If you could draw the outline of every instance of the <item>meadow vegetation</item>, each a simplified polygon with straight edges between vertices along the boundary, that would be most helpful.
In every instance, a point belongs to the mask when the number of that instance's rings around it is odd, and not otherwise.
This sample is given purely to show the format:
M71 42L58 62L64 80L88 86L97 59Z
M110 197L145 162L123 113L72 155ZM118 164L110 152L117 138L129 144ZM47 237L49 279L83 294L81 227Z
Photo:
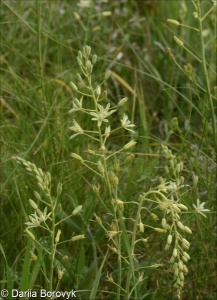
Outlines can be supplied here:
M13 1L1 0L1 172L0 283L1 289L25 291L29 290L66 291L74 290L78 299L142 299L153 300L174 299L211 300L216 299L216 216L217 148L216 111L217 95L216 72L216 18L217 2L213 0L147 1L108 0L52 1Z

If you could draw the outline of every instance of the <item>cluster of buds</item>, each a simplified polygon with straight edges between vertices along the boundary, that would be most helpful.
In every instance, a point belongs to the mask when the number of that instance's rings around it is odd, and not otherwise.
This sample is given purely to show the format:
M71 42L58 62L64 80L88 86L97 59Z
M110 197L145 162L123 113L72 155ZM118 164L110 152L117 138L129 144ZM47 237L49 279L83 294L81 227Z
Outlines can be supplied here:
M174 241L174 245L172 255L170 259L170 263L171 263L175 278L175 282L174 286L177 290L177 293L179 296L184 285L184 280L185 276L188 272L186 264L190 258L189 254L186 252L190 247L189 241L185 238L183 236L184 233L190 234L192 233L191 229L183 224L180 220L180 215L172 207L170 211L171 219L173 220L172 225L167 224L166 218L162 218L162 227L170 231L167 237L167 242L164 250L169 250Z
M162 199L158 201L160 210L164 213L164 217L162 219L162 227L165 231L169 231L165 248L168 251L173 245L172 255L170 259L170 264L172 264L172 269L174 274L175 280L174 288L176 288L177 292L178 299L180 299L182 290L184 283L185 276L188 272L186 264L190 258L189 254L187 252L190 246L189 241L182 235L187 234L193 234L190 228L182 223L181 218L182 214L188 210L187 206L181 203L180 189L187 185L183 185L184 181L184 177L181 174L183 167L183 163L178 161L176 157L172 153L166 146L162 146L162 149L165 156L169 161L169 165L165 167L166 173L171 175L169 184L165 181L161 179L161 183L158 187L162 197Z
M51 176L49 172L45 173L42 170L42 169L36 167L36 165L19 157L13 157L13 158L17 163L22 165L26 170L34 176L40 189L45 192L46 196L50 194L51 186Z

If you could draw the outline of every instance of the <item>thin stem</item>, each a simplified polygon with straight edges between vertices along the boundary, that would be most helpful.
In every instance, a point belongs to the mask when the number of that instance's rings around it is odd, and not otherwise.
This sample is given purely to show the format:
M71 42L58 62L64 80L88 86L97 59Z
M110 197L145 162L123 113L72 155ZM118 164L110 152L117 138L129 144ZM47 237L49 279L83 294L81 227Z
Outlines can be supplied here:
M50 251L51 250L50 262L50 266L49 283L49 290L52 291L53 289L53 272L54 266L55 248L55 213L52 199L51 195L49 195L49 199L51 204L51 214L52 218L51 229Z
M203 20L201 14L201 9L200 2L201 1L197 0L198 14L199 27L200 41L201 46L202 64L203 72L205 77L205 81L207 96L211 114L211 119L213 131L214 149L215 147L216 156L216 160L217 158L217 137L215 119L215 112L212 98L211 93L210 83L208 75L206 60L205 48L203 34L203 26L202 22Z

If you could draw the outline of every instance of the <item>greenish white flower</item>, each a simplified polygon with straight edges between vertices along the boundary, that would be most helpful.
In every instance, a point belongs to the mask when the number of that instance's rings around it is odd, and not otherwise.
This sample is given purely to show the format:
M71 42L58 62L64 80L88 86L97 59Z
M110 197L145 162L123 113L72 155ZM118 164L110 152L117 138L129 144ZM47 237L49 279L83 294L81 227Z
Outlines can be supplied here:
M41 223L46 223L44 222L48 219L51 214L51 212L47 214L47 207L46 207L43 212L38 209L36 213L36 210L33 215L32 213L29 217L30 222L25 222L25 223L27 226L27 228L39 227Z
M99 104L97 105L99 110L98 112L93 111L89 113L90 115L94 117L95 118L92 118L93 121L97 121L98 128L99 127L100 127L103 121L104 122L109 122L107 118L109 116L115 112L116 110L117 109L111 110L109 112L110 107L110 103L109 102L105 108L101 105Z
M201 203L200 204L200 200L198 198L197 200L197 205L193 204L193 206L196 211L196 212L200 214L206 218L206 214L205 216L204 212L208 212L211 210L207 209L204 208L205 202Z
M135 133L134 130L130 129L136 126L135 125L130 123L132 122L129 120L127 115L125 113L122 120L121 119L122 126L123 128L134 133Z

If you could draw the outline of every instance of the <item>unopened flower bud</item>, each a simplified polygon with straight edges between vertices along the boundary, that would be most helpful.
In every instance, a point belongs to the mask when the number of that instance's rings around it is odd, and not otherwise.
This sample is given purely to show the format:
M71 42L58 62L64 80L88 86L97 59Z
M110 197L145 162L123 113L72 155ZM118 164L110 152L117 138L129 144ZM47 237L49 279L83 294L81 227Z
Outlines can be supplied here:
M95 217L97 222L101 225L102 225L102 222L100 218L95 214L94 215Z
M174 39L177 44L182 47L184 46L184 44L178 37L174 36Z
M83 56L81 51L79 49L78 54L78 56L81 60Z
M177 249L175 248L174 247L173 253L173 257L177 257L178 253Z
M71 153L70 155L71 157L76 159L82 162L83 162L83 158L79 155L75 153Z
M34 191L34 194L37 199L37 200L41 200L41 197L37 191Z
M102 98L105 99L107 98L107 91L105 90L102 95Z
M27 229L23 232L26 232L31 239L34 240L35 240L35 238L34 234Z
M144 225L141 221L139 224L139 230L140 232L144 232Z
M128 155L125 159L124 162L124 163L128 163L136 156L133 154Z
M83 47L83 53L87 55L85 56L89 56L91 52L91 47L87 45Z
M190 260L190 257L187 252L183 252L183 256L186 257L187 260Z
M99 170L101 174L104 174L105 171L101 161L99 160L97 163L98 167L98 171Z
M64 272L63 270L58 269L58 280L61 280L63 276Z
M185 226L179 221L177 221L177 224L179 228L183 231L185 231Z
M57 186L57 196L59 196L61 194L62 190L62 183L59 182Z
M171 19L167 19L167 22L177 26L181 25L180 24L177 20Z
M104 77L104 80L108 80L109 76L110 78L111 72L110 70L109 70L107 70Z
M127 101L129 99L126 97L122 99L121 99L118 104L119 107L124 105Z
M79 235L72 237L71 241L74 241L72 242L76 241L81 240L85 238L85 236L86 235L82 234L80 235Z
M155 231L159 233L165 233L167 231L165 229L159 228L154 228Z
M82 209L82 205L77 206L73 211L72 214L73 216L79 214L80 213Z
M82 62L80 58L78 56L77 58L77 62L79 66L82 66Z
M124 146L123 149L127 150L128 149L132 147L136 144L135 140L132 140Z
M90 61L89 59L86 64L87 71L90 75L92 72L93 67Z
M55 243L58 243L60 238L61 232L61 231L59 228L55 238Z
M98 97L101 93L101 87L99 85L96 89L96 94Z
M78 73L76 74L79 81L80 82L82 82L83 81L81 75Z
M167 223L166 218L162 218L162 226L165 230Z
M95 53L92 58L92 64L94 65L97 61L97 55Z
M30 253L31 257L33 260L34 261L38 260L37 259L37 257L31 249Z
M77 86L72 82L70 82L70 86L71 85L73 91L77 92L78 90Z
M190 228L186 226L184 226L184 231L185 231L190 234L192 234L192 232Z
M167 243L169 246L172 242L172 235L170 233L167 238Z
M102 11L102 16L107 17L112 15L112 12L110 11L104 11L103 13Z
M185 248L189 249L190 245L190 243L184 238L182 238L182 243Z
M176 204L179 208L185 211L189 211L188 210L187 206L186 206L182 204Z
M29 199L29 202L31 206L32 206L34 210L37 210L38 208L37 204L31 199Z

